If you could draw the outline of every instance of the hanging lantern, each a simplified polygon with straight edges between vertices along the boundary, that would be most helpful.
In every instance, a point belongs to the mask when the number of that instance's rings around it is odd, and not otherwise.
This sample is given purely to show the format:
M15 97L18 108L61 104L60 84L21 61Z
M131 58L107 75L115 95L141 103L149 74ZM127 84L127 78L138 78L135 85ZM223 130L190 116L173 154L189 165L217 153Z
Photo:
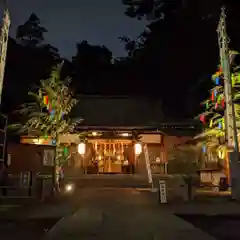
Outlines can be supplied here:
M222 66L219 67L219 72L222 73L223 71L222 70Z
M218 103L215 104L215 109L219 108L218 107Z
M206 109L210 108L209 107L209 103L207 101L206 103Z
M83 142L82 142L78 144L78 152L80 155L84 155L86 151L86 144Z
M220 76L216 77L215 81L216 85L219 85L220 83L220 77L218 77Z
M48 139L48 135L46 133L44 136L45 141L46 140Z
M217 90L214 90L214 97L218 96L217 95Z
M222 122L219 122L218 127L220 130L222 127Z
M135 153L136 155L140 155L142 151L142 145L140 143L136 143L134 146Z
M48 96L44 96L43 99L45 105L49 104L48 103Z
M56 140L54 138L52 141L52 145L56 145Z

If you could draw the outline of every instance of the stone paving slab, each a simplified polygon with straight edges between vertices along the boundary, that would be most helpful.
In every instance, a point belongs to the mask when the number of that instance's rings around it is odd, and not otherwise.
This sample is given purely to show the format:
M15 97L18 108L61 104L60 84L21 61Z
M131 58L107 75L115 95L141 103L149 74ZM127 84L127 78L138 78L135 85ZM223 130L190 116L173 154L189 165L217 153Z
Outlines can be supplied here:
M169 211L162 208L150 201L146 196L141 194L136 191L132 190L128 192L119 190L119 191L104 190L103 192L99 191L90 194L91 200L94 196L94 201L90 204L84 204L72 215L62 219L45 235L44 240L67 240L79 239L83 240L100 239L108 240L106 239L145 240L155 240L159 239L164 240L192 239L197 240L213 240L215 239L189 223L177 217Z

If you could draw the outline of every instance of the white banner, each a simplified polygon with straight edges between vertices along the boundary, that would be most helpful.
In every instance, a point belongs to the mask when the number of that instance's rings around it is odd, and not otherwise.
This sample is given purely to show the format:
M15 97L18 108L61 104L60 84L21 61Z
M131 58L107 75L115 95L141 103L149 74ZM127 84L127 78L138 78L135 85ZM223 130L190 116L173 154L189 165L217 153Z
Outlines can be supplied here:
M148 150L147 145L148 144L144 144L143 148L146 164L146 168L147 170L149 183L152 183L152 175L150 163Z

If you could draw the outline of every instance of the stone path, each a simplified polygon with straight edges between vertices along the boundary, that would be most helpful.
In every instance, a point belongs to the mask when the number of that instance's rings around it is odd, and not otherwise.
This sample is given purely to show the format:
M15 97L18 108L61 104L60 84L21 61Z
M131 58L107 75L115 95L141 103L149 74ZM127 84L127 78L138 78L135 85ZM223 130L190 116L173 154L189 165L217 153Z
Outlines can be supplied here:
M75 195L75 201L79 201L80 207L74 214L61 220L45 235L44 239L61 240L72 240L76 239L87 240L100 239L108 240L106 239L145 240L155 240L159 239L164 240L192 239L197 240L214 240L214 239L192 225L182 220L171 213L164 207L160 207L156 204L156 200L151 198L149 193L139 192L133 189L85 189Z

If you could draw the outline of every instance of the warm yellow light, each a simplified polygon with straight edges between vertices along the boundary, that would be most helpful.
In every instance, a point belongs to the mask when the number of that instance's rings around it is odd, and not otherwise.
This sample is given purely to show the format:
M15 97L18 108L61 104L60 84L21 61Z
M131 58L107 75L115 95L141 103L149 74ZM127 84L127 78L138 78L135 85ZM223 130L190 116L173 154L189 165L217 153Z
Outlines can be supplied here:
M218 155L220 159L224 159L225 158L225 154L224 150L219 150L218 153Z
M78 149L78 153L82 155L84 155L86 151L86 144L82 142L80 144L79 142Z
M34 144L41 144L42 142L42 140L40 139L34 139L32 140Z
M97 136L97 132L92 132L93 137L94 136Z
M122 133L123 138L124 137L128 137L130 135L127 133Z
M140 143L136 143L134 147L135 151L136 156L137 155L141 154L142 150L142 145Z

